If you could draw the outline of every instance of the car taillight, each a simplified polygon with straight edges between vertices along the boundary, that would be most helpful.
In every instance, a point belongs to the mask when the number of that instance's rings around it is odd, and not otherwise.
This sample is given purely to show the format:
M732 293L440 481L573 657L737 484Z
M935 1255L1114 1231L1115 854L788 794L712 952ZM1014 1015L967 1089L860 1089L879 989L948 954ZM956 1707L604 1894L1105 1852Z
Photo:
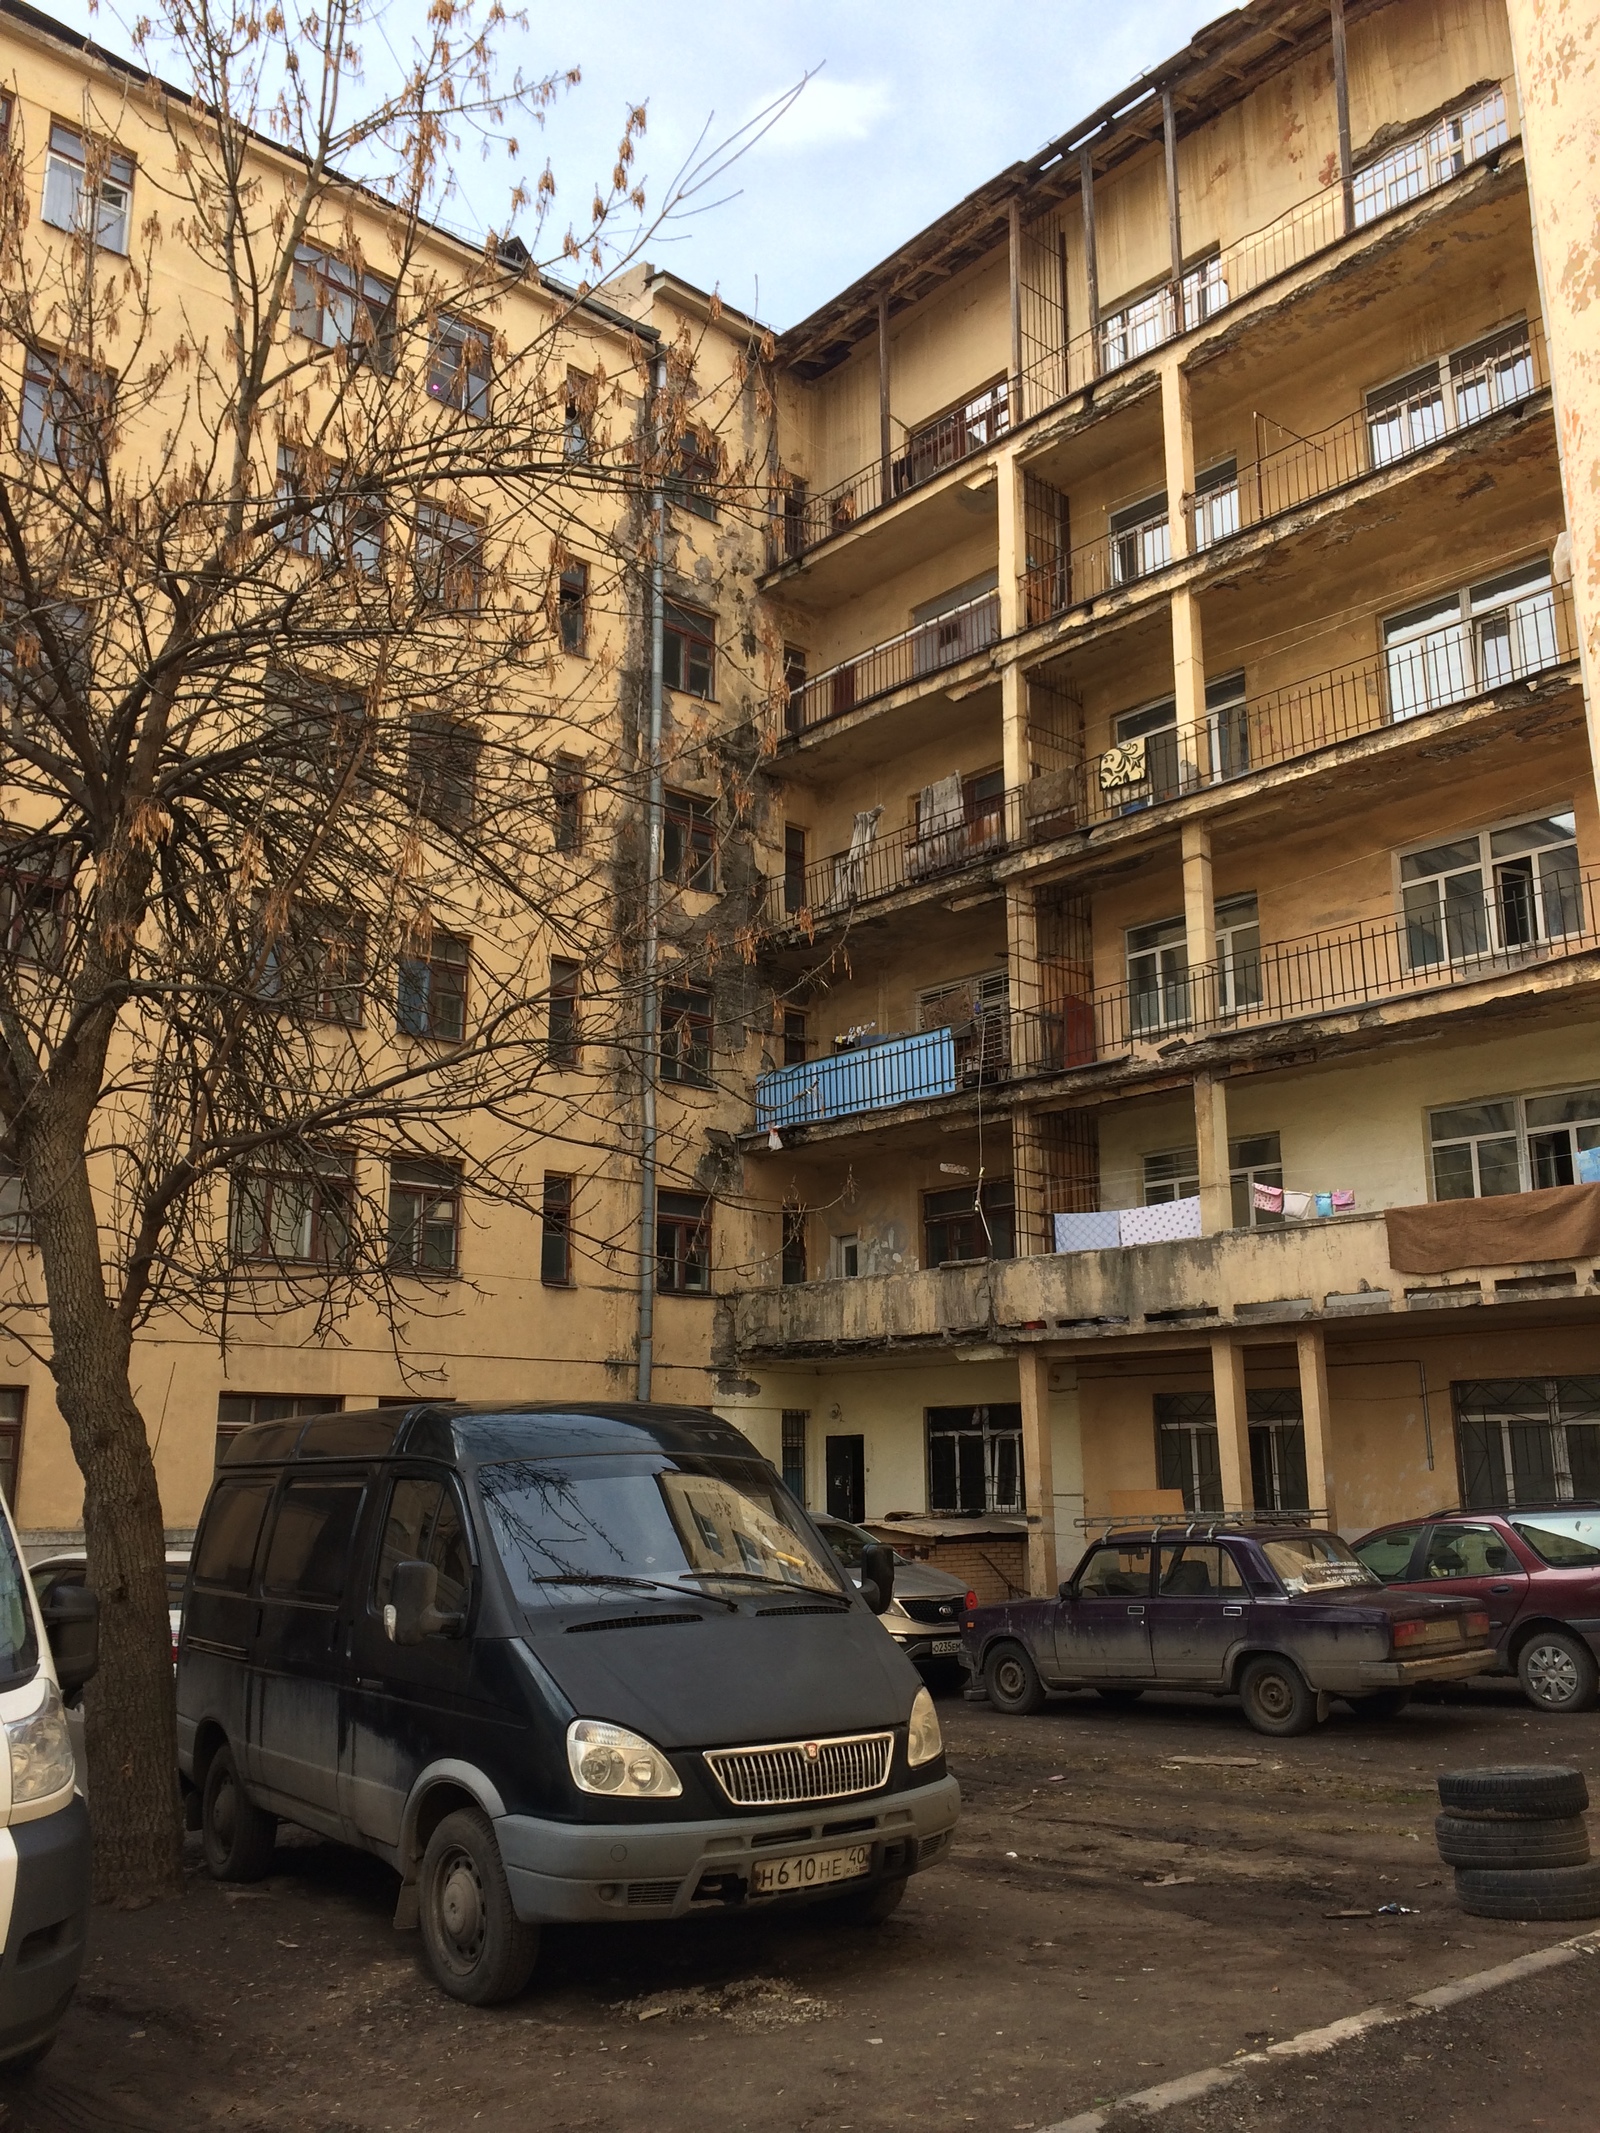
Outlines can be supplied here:
M1397 1649L1427 1640L1432 1625L1427 1619L1397 1620L1392 1625L1392 1648Z
M967 1610L975 1609L978 1603L978 1599L975 1591L969 1589L966 1595L965 1602Z
M1487 1611L1474 1611L1465 1618L1465 1633L1468 1638L1487 1638L1490 1633L1490 1618Z

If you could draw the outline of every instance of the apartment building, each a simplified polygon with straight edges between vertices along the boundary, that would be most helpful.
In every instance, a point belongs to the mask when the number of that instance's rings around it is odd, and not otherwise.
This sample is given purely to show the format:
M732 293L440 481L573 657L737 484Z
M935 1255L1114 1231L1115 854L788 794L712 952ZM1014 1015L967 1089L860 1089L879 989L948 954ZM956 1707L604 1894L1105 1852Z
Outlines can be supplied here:
M1502 0L1255 0L1035 156L978 190L779 340L779 473L763 589L786 645L787 689L768 744L777 798L764 906L776 1052L740 1138L752 1194L765 1202L770 1276L727 1301L720 1357L743 1385L725 1402L818 1504L851 1517L967 1520L1026 1535L1035 1590L1073 1556L1076 1520L1126 1510L1313 1509L1349 1532L1446 1503L1600 1495L1600 833L1585 698L1551 371L1582 353L1547 330L1514 53Z
M471 423L501 390L490 348L533 348L566 397L564 450L572 478L530 513L489 486L486 523L428 520L441 571L505 585L548 623L533 655L513 665L483 727L440 746L423 712L398 775L419 792L419 864L435 894L433 930L375 973L351 937L326 944L325 1041L400 1063L469 1039L482 1015L542 996L549 1040L526 1099L544 1141L510 1113L419 1127L386 1162L370 1149L311 1178L236 1178L213 1212L235 1264L226 1314L160 1309L138 1331L132 1379L151 1437L169 1532L191 1529L227 1434L249 1421L388 1400L632 1397L640 1388L640 1312L648 1307L653 1397L702 1404L712 1392L713 1282L756 1252L739 1198L717 1199L749 1100L724 1089L753 1042L729 936L748 925L755 867L741 809L771 675L755 620L764 548L729 470L767 463L770 421L758 405L760 329L669 275L639 267L587 301L540 275L510 246L477 329L423 318L399 364L417 360L440 422ZM91 195L102 271L132 274L151 217L166 225L151 257L150 348L226 343L227 293L179 233L181 119L143 74L30 8L0 7L0 140L22 198L29 272L75 243ZM483 238L425 228L401 271L381 201L350 188L300 248L283 358L301 425L342 388L369 317L405 321L408 281L470 282ZM53 1395L39 1254L18 1179L0 1179L0 1482L31 1539L69 1536L81 1522L82 1485ZM493 754L498 804L526 792L516 832L541 880L538 923L517 900L464 896L429 836L482 804ZM652 763L650 501L615 471L651 431L661 390L687 419L665 487L660 579L663 682ZM67 457L39 360L14 344L0 349L5 459ZM654 1133L647 1139L640 931L652 770L661 785L661 860L650 956L658 1000ZM389 1240L388 1267L332 1314L318 1300L319 1276L341 1252L357 1198ZM452 1139L474 1151L522 1135L512 1192L473 1191ZM295 479L291 427L277 415L263 427L261 490ZM13 829L36 819L38 804L11 791L2 811ZM293 535L316 568L319 521L309 512ZM7 946L21 959L17 893L6 888ZM260 181L281 178L282 151L259 141ZM113 1120L96 1177L114 1203ZM129 458L149 443L130 414Z

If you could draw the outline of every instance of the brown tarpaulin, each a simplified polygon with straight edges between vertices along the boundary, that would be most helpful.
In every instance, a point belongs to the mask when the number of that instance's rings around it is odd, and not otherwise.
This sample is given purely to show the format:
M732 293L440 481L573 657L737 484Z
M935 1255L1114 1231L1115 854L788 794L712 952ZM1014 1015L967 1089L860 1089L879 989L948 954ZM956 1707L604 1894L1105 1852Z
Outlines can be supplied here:
M1600 1184L1581 1184L1550 1189L1389 1209L1385 1211L1390 1265L1402 1273L1433 1274L1477 1267L1600 1256Z

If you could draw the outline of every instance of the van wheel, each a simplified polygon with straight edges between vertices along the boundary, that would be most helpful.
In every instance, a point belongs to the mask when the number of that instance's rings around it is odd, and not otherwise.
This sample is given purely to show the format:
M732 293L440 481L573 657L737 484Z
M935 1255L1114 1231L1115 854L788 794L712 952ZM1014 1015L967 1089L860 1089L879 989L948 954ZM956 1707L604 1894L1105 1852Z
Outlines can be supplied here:
M499 1852L488 1820L476 1809L461 1809L445 1817L428 1841L419 1876L419 1919L428 1966L443 1991L468 2004L481 2006L509 2000L525 1988L538 1956L539 1930L517 1918Z
M1595 1703L1600 1677L1593 1654L1583 1639L1561 1629L1537 1630L1521 1649L1516 1669L1527 1699L1536 1709L1563 1714L1589 1709Z
M256 1807L248 1798L236 1770L230 1747L218 1748L208 1767L202 1796L201 1823L202 1845L206 1866L214 1879L226 1882L249 1882L263 1879L273 1868L277 1817Z
M1032 1660L1020 1645L1007 1642L991 1652L985 1662L984 1679L989 1699L996 1709L1009 1715L1028 1715L1038 1711L1044 1703L1043 1685Z
M19 2053L13 2055L0 2063L0 2081L22 2078L31 2074L51 2051L56 2041L56 2033L52 2032L50 2036Z
M1308 1733L1316 1721L1317 1701L1300 1672L1291 1661L1275 1656L1261 1656L1250 1661L1242 1674L1239 1691L1246 1719L1256 1731L1279 1738Z

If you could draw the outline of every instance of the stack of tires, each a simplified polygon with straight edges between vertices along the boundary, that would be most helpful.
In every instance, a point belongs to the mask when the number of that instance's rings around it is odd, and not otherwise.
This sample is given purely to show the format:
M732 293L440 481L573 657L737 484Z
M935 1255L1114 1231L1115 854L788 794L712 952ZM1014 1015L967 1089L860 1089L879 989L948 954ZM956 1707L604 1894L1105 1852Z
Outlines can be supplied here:
M1460 1907L1475 1916L1530 1921L1568 1921L1600 1916L1600 1864L1592 1861L1585 1813L1589 1798L1583 1772L1572 1768L1532 1766L1468 1770L1441 1774L1437 1784L1443 1811L1435 1822L1440 1859L1454 1870Z

